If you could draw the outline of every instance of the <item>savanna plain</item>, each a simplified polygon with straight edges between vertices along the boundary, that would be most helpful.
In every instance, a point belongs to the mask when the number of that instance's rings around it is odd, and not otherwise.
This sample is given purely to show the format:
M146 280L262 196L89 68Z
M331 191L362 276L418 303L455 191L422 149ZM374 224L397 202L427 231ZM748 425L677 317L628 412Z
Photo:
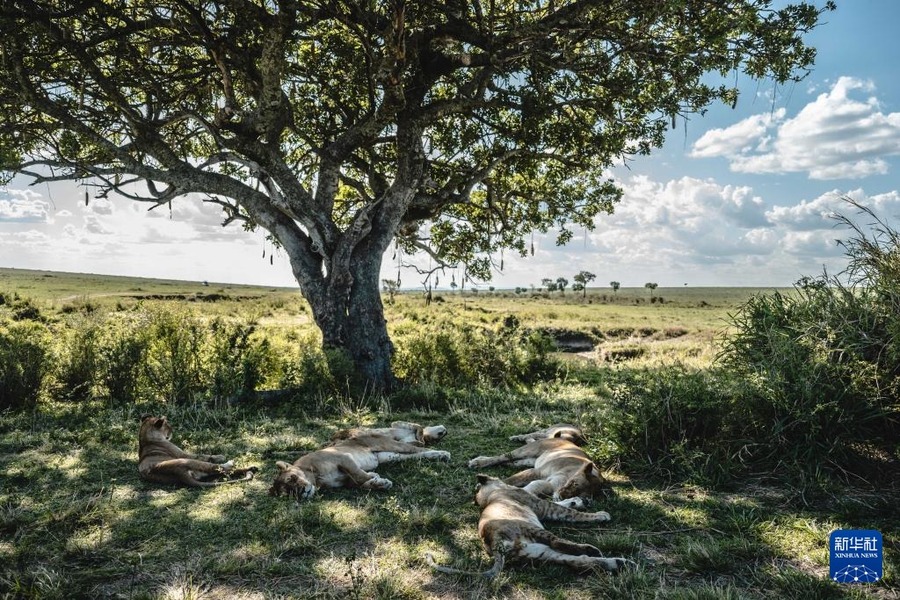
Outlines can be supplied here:
M760 313L816 289L674 288L540 292L435 291L429 305L418 291L383 297L396 352L394 370L405 384L388 396L356 387L352 366L339 356L322 352L306 303L295 290L0 269L0 506L0 596L12 598L652 598L680 600L759 598L900 598L900 491L897 442L822 416L849 412L821 388L808 398L784 384L797 375L736 366L735 353L756 351L756 338L731 337ZM473 456L501 454L515 447L508 436L562 422L580 424L589 438L585 449L611 483L612 493L587 509L609 511L613 520L601 526L552 525L547 529L631 562L621 573L578 572L547 565L508 566L495 580L433 572L424 559L478 572L490 564L477 535L478 508L472 503L476 474L465 465ZM328 490L305 502L267 495L278 459L289 462L324 445L339 428L385 425L396 419L447 426L449 434L435 446L452 454L450 462L414 461L378 467L395 484L389 491ZM137 434L141 416L165 414L174 427L173 442L190 451L225 454L239 464L260 467L254 481L201 491L148 484L137 477ZM828 535L834 529L878 529L884 536L885 578L874 585L841 585L828 580ZM488 474L506 476L516 467L494 467ZM836 374L809 368L816 377Z

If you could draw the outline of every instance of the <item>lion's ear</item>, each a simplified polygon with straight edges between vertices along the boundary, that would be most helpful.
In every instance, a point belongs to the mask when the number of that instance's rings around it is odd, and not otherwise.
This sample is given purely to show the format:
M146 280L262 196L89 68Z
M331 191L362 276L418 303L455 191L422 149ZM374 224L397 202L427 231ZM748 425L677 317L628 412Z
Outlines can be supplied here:
M591 462L587 462L582 469L582 472L586 475L590 475L591 473L594 469L594 464Z
M289 468L290 468L291 465L283 461L277 461L276 464L276 468L277 466L280 471L283 471Z
M483 485L488 482L491 478L491 476L484 474L479 474L477 475L476 476L476 480L479 484Z
M154 415L147 413L143 414L142 414L140 418L140 422L142 423L147 420L151 418Z
M166 422L166 418L167 417L163 416L158 419L157 420L154 425L157 428L162 428L163 426Z

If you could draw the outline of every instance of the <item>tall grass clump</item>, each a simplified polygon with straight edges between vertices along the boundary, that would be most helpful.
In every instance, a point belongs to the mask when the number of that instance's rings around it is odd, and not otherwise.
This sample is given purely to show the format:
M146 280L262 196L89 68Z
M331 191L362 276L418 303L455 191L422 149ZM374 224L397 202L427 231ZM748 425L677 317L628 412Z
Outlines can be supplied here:
M752 443L746 439L743 410L746 405L748 388L741 380L719 369L704 370L673 367L662 369L633 369L620 372L606 384L609 394L608 399L594 416L597 420L596 428L602 433L590 451L604 462L615 462L629 472L636 471L659 477L716 486L726 484L747 468L746 460L752 453Z
M31 321L0 323L0 411L8 408L19 409L30 409L36 405L43 389L45 377L52 368L52 354L50 333L44 324Z
M829 465L852 471L859 456L881 448L896 453L900 418L900 235L867 208L848 200L863 215L871 221L865 229L843 215L836 218L851 229L853 237L843 242L849 266L837 276L827 275L799 280L792 293L753 296L732 318L735 331L724 340L722 364L755 385L755 393L747 412L748 435L768 441L769 461L793 463L807 469Z
M555 349L555 342L547 335L539 331L521 327L517 318L511 315L496 327L440 322L433 324L421 324L413 328L395 332L397 348L393 363L396 374L404 381L415 384L433 383L455 387L477 385L504 386L527 385L555 377L559 367L558 362L550 355Z
M266 339L258 340L254 338L255 328L252 324L232 323L217 317L210 325L210 391L215 399L247 399L263 383L272 361L269 343Z

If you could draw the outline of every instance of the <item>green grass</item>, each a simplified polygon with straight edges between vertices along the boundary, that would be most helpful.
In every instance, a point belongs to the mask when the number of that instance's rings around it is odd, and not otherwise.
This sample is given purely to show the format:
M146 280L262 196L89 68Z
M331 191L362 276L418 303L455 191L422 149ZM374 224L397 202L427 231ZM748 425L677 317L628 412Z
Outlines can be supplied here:
M754 472L715 491L674 476L651 478L604 460L603 415L615 386L640 384L642 377L669 364L688 364L692 370L708 368L727 315L749 296L750 289L656 289L666 302L649 304L647 290L588 291L589 304L576 295L526 298L510 293L447 294L427 308L417 294L401 294L387 312L394 331L427 323L438 328L463 323L495 328L510 314L529 326L602 333L601 348L644 347L640 357L608 362L601 355L573 357L559 379L530 389L447 388L427 383L388 397L305 396L279 405L248 402L211 407L204 403L119 405L102 401L66 402L44 399L34 411L0 413L0 597L49 598L564 598L568 599L897 598L900 594L900 495L896 485L829 483L812 494L797 484ZM431 551L439 562L470 570L484 570L489 563L476 532L478 512L472 501L475 474L464 466L475 455L501 453L513 447L506 437L560 421L584 423L591 439L588 447L613 482L615 494L592 508L610 511L614 521L597 528L549 525L556 533L637 563L621 574L579 574L554 566L510 567L495 581L434 573L424 563L424 554ZM201 314L252 320L282 345L313 334L297 291L71 276L0 271L0 291L16 291L33 299L52 321L76 313L120 310L119 303L190 303L195 293L224 293L214 302L196 302ZM336 428L382 424L397 419L446 424L450 433L438 446L452 453L450 463L408 462L378 468L396 484L389 492L334 491L302 504L266 495L278 460L290 460L325 443ZM137 432L141 412L165 413L176 428L174 441L187 449L220 453L262 469L252 483L202 491L162 487L144 483L137 477ZM828 582L827 536L835 528L879 529L885 536L887 580L876 586L844 587ZM515 469L497 467L489 472L506 475ZM140 294L171 299L141 300ZM688 332L670 337L668 329Z
M252 483L203 491L158 487L138 480L136 468L136 434L140 412L135 408L111 409L93 405L46 404L38 413L0 416L0 473L5 484L0 495L0 589L19 597L97 597L172 598L196 597L439 598L504 597L593 598L650 597L679 598L888 598L899 591L895 584L898 571L896 496L872 494L844 487L806 507L793 489L743 483L731 492L717 492L694 486L663 485L611 470L616 495L594 507L610 511L614 522L600 528L550 526L559 534L634 560L639 566L621 575L575 574L559 567L509 568L496 582L432 573L423 562L424 552L433 552L439 561L467 569L484 569L488 562L476 534L477 508L471 503L475 475L464 465L473 455L499 453L512 446L505 437L545 423L578 419L603 399L587 390L561 387L531 393L460 393L440 412L423 405L396 411L390 399L372 400L374 406L352 403L326 410L301 405L266 408L249 406L212 410L197 406L161 407L176 426L175 441L187 448L215 450L263 469ZM289 460L324 443L339 426L383 424L395 418L446 424L451 432L439 445L453 454L450 464L426 462L382 466L378 471L396 483L388 493L337 490L301 504L266 495L277 459ZM838 528L880 528L887 544L887 585L844 589L827 582L827 533Z

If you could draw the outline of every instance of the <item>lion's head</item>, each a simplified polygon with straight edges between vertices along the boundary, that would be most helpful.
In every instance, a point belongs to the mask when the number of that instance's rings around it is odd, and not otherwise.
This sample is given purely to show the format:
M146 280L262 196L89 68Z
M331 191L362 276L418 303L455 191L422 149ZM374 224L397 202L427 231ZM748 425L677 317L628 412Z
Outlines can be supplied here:
M139 433L139 440L142 444L151 442L166 441L170 440L173 430L165 416L157 417L150 415L143 415L141 419L141 425Z
M583 433L580 428L569 425L558 425L551 428L548 432L548 437L564 439L569 441L578 446L583 446L587 443Z
M438 441L447 435L447 429L443 425L429 426L424 426L414 423L399 421L391 422L391 427L400 435L395 435L395 439L409 443L414 443L424 445L428 445ZM400 431L405 431L407 435L399 434Z
M298 500L310 499L316 493L315 479L296 466L282 461L276 461L278 472L269 491L269 495L278 496L282 494L294 497Z
M605 496L609 494L610 490L609 486L597 467L591 462L586 462L558 491L558 499L563 500L575 497L588 498L596 498Z

